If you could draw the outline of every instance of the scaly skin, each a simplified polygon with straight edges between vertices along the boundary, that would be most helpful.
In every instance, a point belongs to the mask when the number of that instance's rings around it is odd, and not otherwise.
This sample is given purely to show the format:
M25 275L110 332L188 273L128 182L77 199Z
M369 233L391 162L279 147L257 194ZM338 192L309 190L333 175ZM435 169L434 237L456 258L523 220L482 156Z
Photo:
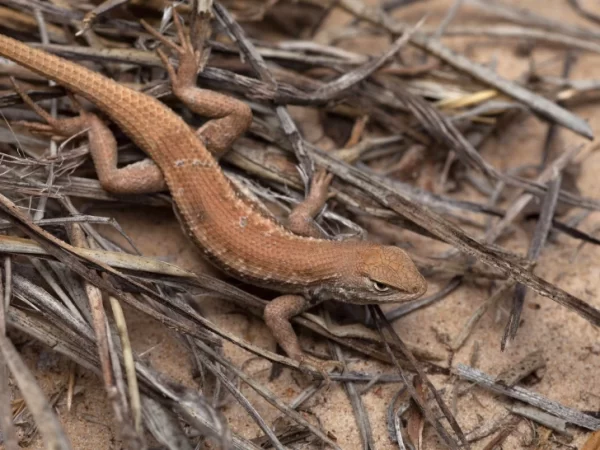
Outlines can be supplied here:
M334 241L295 234L255 209L235 191L207 147L216 153L225 151L237 137L247 129L252 119L251 110L244 103L217 93L196 88L195 78L200 57L185 42L180 46L170 43L171 48L179 53L180 64L177 74L166 61L175 94L197 113L214 118L196 133L175 113L156 99L135 91L77 64L33 48L6 36L0 35L0 55L52 80L92 102L122 129L155 163L133 165L124 169L116 169L116 144L105 126L96 116L82 112L81 117L54 123L45 115L51 126L65 133L88 127L91 151L100 181L106 189L117 193L150 192L168 188L173 198L180 221L193 241L203 250L208 259L230 275L255 285L268 287L287 294L274 300L265 313L267 321L278 341L290 356L302 360L306 359L288 322L289 318L319 301L332 299L361 304L398 302L419 298L426 290L426 283L409 256L400 248L359 241ZM321 180L320 188L326 190L328 183ZM305 209L315 212L314 206Z

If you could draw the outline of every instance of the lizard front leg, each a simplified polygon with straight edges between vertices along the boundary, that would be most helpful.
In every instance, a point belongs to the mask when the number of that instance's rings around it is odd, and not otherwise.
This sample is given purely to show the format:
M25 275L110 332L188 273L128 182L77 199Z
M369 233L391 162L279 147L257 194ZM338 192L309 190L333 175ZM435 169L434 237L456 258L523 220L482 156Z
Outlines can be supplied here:
M285 224L286 228L298 235L316 238L326 238L325 234L314 221L314 219L324 206L327 200L330 196L328 189L333 178L333 174L328 174L325 170L321 169L315 173L312 180L309 192L306 198L294 207L290 213Z
M298 338L291 325L290 319L314 306L301 295L283 295L272 300L266 307L264 313L265 322L278 343L290 357L299 361L303 365L315 367L327 380L329 370L340 367L340 361L323 361L312 357L303 352L300 346ZM318 170L313 178L308 196L292 210L285 225L290 231L303 236L322 238L324 234L314 221L314 218L323 207L329 197L328 190L333 176L324 170Z
M302 367L311 367L318 370L322 375L325 380L329 379L328 372L332 369L339 368L341 364L339 361L327 360L321 360L308 355L302 350L297 336L292 327L289 319L309 309L312 305L301 295L284 295L276 298L267 304L264 311L264 320L279 345L281 346L288 356L300 362Z
M117 194L140 194L158 192L168 190L162 173L153 161L149 159L145 159L122 168L117 168L118 153L116 140L107 125L94 114L84 111L75 99L71 96L72 103L79 112L79 116L73 118L59 119L54 118L32 100L20 87L16 82L12 80L15 91L20 95L24 102L34 110L47 124L24 122L17 123L32 130L43 131L51 131L61 136L70 136L80 133L86 132L88 136L90 152L101 185L105 190Z
M232 97L209 90L199 88L196 84L197 74L202 64L202 49L195 50L189 34L184 28L178 15L174 13L173 17L180 42L180 46L159 33L142 20L141 22L148 32L163 44L171 49L178 55L179 63L177 71L169 61L165 53L159 49L158 54L169 75L171 81L173 93L191 110L198 114L212 119L198 129L196 133L208 149L217 159L227 151L236 139L246 131L252 122L252 112L249 106L245 103Z

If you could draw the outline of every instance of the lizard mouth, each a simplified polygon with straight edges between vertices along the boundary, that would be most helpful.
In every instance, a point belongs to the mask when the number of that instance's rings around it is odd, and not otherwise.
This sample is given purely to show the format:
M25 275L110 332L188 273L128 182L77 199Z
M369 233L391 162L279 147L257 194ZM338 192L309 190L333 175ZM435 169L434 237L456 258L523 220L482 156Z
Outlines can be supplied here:
M391 293L387 296L379 298L379 301L387 303L402 302L413 300L420 298L425 292L421 290L417 292L399 292Z
M354 295L342 294L338 292L334 294L331 298L335 300L338 300L353 304L362 305L376 304L399 303L418 299L424 294L425 290L420 290L417 292L411 292L401 291L391 292L387 294L374 296L375 295L356 294L355 292Z

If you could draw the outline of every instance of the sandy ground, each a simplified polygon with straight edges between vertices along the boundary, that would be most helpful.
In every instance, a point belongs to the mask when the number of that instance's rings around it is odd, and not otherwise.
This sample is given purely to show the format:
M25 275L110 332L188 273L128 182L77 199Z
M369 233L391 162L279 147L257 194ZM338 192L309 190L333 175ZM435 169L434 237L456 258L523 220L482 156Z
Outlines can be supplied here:
M600 366L598 339L600 331L575 314L545 298L529 293L519 334L511 347L505 352L500 351L499 344L507 314L505 307L485 315L476 331L454 358L453 364L468 363L475 344L480 346L479 368L493 376L534 350L543 350L547 367L541 379L532 389L567 406L585 410L599 410L600 398L597 376ZM444 336L455 337L469 316L489 295L488 289L467 284L441 302L397 322L394 327L402 337L437 352L448 354L442 342ZM146 255L158 257L194 270L204 270L206 266L181 232L171 214L165 211L103 211L104 215L113 215ZM544 248L537 274L600 308L600 248L588 245L574 257L578 241L560 236ZM72 411L67 412L64 399L58 405L59 416L76 449L119 448L114 440L111 414L98 378L80 369L77 382L82 391L75 399ZM181 343L173 334L138 314L127 314L135 350L145 353L150 364L168 373L177 381L191 384L190 363ZM506 134L488 143L483 154L495 166L503 169L531 162L538 162L547 125L530 117ZM324 429L336 437L341 447L349 450L361 448L353 413L343 388L335 383L329 390L308 403L309 412L319 418ZM274 343L262 322L241 314L222 302L207 299L201 303L209 319L257 345L274 349ZM513 79L527 70L530 59L515 54L515 42L484 42L477 38L479 45L468 46L469 56L482 63L494 62L500 75ZM471 430L484 420L493 420L505 413L506 401L476 388L458 400L457 418L465 431ZM376 449L394 449L386 430L385 420L386 406L399 385L384 385L371 390L362 397L370 413ZM270 384L267 379L269 364L255 360L245 369L286 401L293 399L307 384L286 369L280 378ZM38 363L40 348L34 345L23 351L47 393L51 394L66 382L68 364L60 359L54 364L42 366ZM583 195L597 198L600 187L600 153L589 154L581 166L575 182ZM518 3L558 20L588 26L561 0L529 0ZM429 12L428 26L438 23L451 1L428 1L401 11L406 21L418 20L425 12ZM248 438L259 436L259 431L235 403L231 402L223 411L235 431ZM572 73L574 79L600 77L600 56L586 53L579 57ZM532 426L523 421L502 446L505 450L522 448L532 442ZM544 68L544 73L556 75L560 72L561 49L535 49L532 58L537 64L555 57L556 64ZM576 108L576 113L588 120L595 133L600 135L600 116L597 103ZM524 253L532 230L531 222L526 228L519 228L507 247ZM258 399L246 387L245 392L270 424L278 416L277 412ZM484 17L466 6L457 23L481 24ZM584 141L571 133L561 129L557 147L573 145ZM417 253L427 255L439 250L423 239L414 239ZM227 354L239 365L249 358L247 354L226 344ZM428 425L424 435L425 449L442 448ZM570 445L579 449L588 434L572 426L568 431L575 437ZM582 230L591 231L600 224L600 213L591 215L582 225ZM392 372L391 368L374 363L366 365L357 360L353 368ZM328 27L346 22L349 16L340 13L331 18ZM452 387L447 377L433 376L432 380L439 387ZM465 49L466 40L453 39L444 41L455 49ZM475 449L482 449L490 442L488 438L474 444ZM461 192L461 198L478 198L471 192ZM39 438L30 448L44 448ZM363 43L363 49L373 52L372 41L368 46ZM350 48L357 50L357 43L344 43ZM434 292L439 286L432 284L429 292Z

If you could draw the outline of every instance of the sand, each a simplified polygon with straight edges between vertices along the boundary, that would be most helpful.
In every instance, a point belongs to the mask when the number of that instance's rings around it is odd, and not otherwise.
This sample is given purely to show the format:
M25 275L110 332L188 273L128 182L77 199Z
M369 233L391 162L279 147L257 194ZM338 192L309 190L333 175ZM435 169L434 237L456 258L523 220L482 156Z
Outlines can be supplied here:
M528 293L519 334L508 350L501 352L499 345L507 315L506 304L482 318L480 325L453 359L453 364L469 363L475 345L479 346L478 368L494 376L534 350L542 350L547 366L539 381L529 388L567 406L584 410L599 410L600 388L597 381L600 368L599 330L574 313L543 297ZM444 336L455 337L469 316L489 296L489 286L466 284L442 301L396 322L395 329L405 339L447 356ZM194 270L207 270L206 265L180 230L171 213L165 210L144 210L137 208L125 211L101 209L95 212L115 217L145 255L157 257ZM588 244L574 256L579 241L559 234L544 248L536 274L600 308L600 248ZM75 449L117 448L111 414L100 381L93 375L80 369L76 380L81 393L75 397L72 410L67 412L64 395L57 406L58 415ZM182 383L193 385L190 360L178 338L151 320L129 310L128 321L135 351L145 352L148 363ZM545 74L559 76L563 50L537 47L531 58L517 55L515 42L491 40L454 38L443 41L482 64L494 63L502 76L512 79L527 71L531 59L540 64L555 56L555 64L539 69ZM506 133L486 143L483 156L500 170L539 161L547 124L530 117ZM337 441L343 449L360 449L361 445L352 409L342 386L333 383L330 389L309 401L306 408ZM212 321L257 345L274 350L274 343L263 323L244 314L221 300L202 299L202 310ZM467 433L484 421L495 420L506 412L507 401L476 388L457 400L457 419ZM397 448L389 440L385 421L386 407L399 385L382 385L372 389L362 397L369 413L376 449L383 450ZM69 364L60 358L51 367L39 367L40 352L49 351L34 343L23 348L23 354L49 396L66 382ZM307 385L305 379L287 370L274 382L268 382L268 362L255 360L245 366L245 370L270 388L285 401L290 401ZM600 153L594 151L580 165L575 181L582 195L597 198L600 191ZM569 23L589 26L562 0L526 0L519 3L548 17ZM428 27L440 21L451 1L427 1L400 11L407 22L418 20L425 12L429 13ZM232 429L248 439L259 436L259 430L235 402L231 400L223 410ZM572 72L572 79L600 78L600 55L585 53L580 56ZM521 448L533 442L532 425L523 420L502 446L505 450ZM529 221L504 243L510 250L525 253L534 224ZM577 114L587 120L596 134L600 134L600 113L596 102L574 108ZM456 24L490 24L490 20L473 8L464 7ZM419 255L436 254L442 247L406 232ZM359 355L351 354L351 368L380 372L393 372L392 368L377 363L361 361ZM269 424L279 415L245 387L244 391ZM386 45L382 39L359 40L344 43L343 47L375 53L375 45ZM562 128L559 133L555 147L560 149L587 142ZM240 366L250 358L249 354L226 344L226 354ZM429 425L425 426L423 449L442 448ZM579 448L589 434L575 427L569 427L573 447ZM600 214L594 212L580 227L590 233L600 225ZM347 23L349 15L336 12L327 21L325 28ZM430 377L438 388L452 389L452 379L440 375ZM456 197L482 200L472 191L461 191ZM483 449L491 438L474 443L473 449ZM39 437L29 448L44 448ZM303 334L303 343L309 346L315 341ZM441 287L433 282L430 293ZM105 234L114 237L115 233L103 228Z

